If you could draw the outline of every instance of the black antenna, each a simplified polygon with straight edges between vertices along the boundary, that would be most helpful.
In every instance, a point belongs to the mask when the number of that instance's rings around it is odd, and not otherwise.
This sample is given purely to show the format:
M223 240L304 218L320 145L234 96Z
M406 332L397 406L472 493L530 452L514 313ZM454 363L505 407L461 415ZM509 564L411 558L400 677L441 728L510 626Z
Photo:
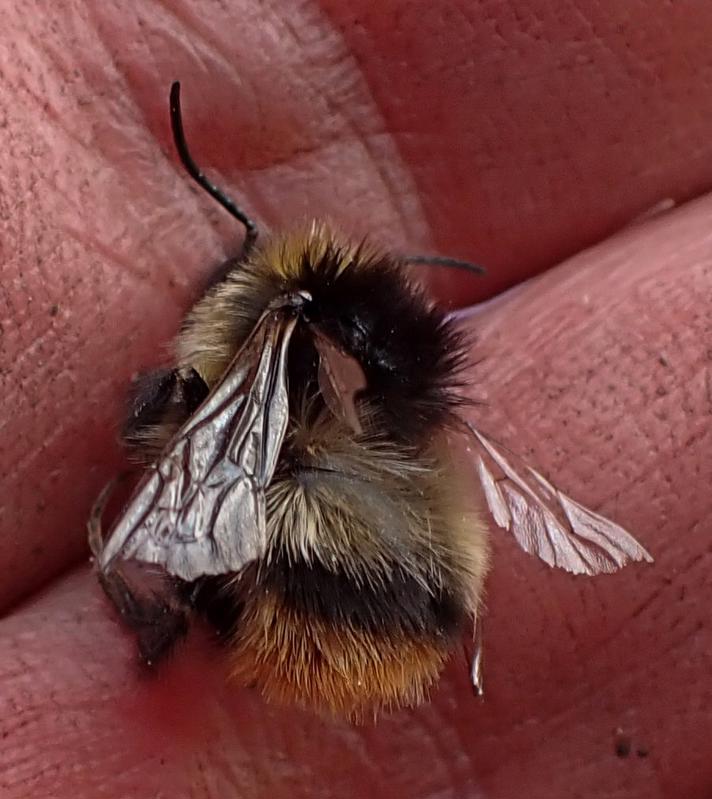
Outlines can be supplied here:
M486 274L485 268L477 264L448 257L438 256L434 256L412 255L413 256L403 256L402 259L407 265L428 265L459 269L480 275Z
M189 151L184 132L180 101L180 82L176 81L171 85L169 102L171 126L175 146L181 161L190 176L230 214L245 226L246 231L240 261L246 256L255 244L258 236L258 230L255 222L229 197L208 179L194 161Z

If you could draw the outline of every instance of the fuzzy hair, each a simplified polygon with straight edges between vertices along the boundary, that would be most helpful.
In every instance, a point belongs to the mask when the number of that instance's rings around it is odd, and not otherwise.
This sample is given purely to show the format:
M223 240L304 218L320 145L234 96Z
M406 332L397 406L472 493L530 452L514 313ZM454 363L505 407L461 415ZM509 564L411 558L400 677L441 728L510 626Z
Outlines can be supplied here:
M218 379L249 334L268 303L281 293L305 289L314 297L309 309L310 319L338 345L359 362L369 385L363 399L379 407L390 434L402 441L421 442L428 432L447 422L462 403L460 372L464 359L463 342L453 323L410 282L403 265L397 258L381 253L365 243L357 246L343 240L323 225L315 223L305 231L271 240L236 267L195 306L187 318L178 341L179 364L194 367L210 386Z
M179 374L198 374L207 392L217 383L271 300L283 293L304 290L311 295L303 338L295 334L290 347L290 419L275 474L266 494L268 546L263 558L240 574L204 578L188 589L197 607L226 638L234 679L258 686L268 699L306 704L323 711L360 718L381 709L417 703L424 698L459 637L466 618L478 615L488 560L486 530L474 513L441 437L459 403L457 388L462 343L446 318L409 284L397 259L342 242L325 228L316 224L306 232L272 240L236 267L199 302L188 316L177 342ZM313 323L362 367L368 388L358 407L365 425L358 435L329 410L318 390L308 328ZM143 414L151 423L137 433L146 452L161 449L192 412L185 398L200 397L200 386L179 384L165 419Z

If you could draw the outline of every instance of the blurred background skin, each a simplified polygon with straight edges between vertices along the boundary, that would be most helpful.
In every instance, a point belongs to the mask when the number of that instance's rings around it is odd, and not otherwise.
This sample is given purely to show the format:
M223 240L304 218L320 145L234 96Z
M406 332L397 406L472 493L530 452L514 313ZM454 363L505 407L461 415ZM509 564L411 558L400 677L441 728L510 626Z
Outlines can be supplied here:
M0 243L3 267L0 288L0 574L0 792L5 797L311 796L512 797L709 797L711 789L710 523L712 516L712 200L702 197L712 181L712 6L706 3L580 2L563 8L529 2L257 3L168 2L137 7L75 0L62 6L8 0L0 50ZM479 424L528 457L565 490L628 527L654 553L657 563L591 582L552 572L496 533L486 632L486 702L473 701L463 660L456 656L431 705L359 730L266 706L248 691L226 691L219 661L198 631L188 647L152 681L136 679L132 642L113 620L88 569L84 525L93 498L122 463L116 436L130 374L165 359L171 337L211 268L239 247L241 230L187 180L172 151L167 118L167 87L181 78L188 138L199 160L269 228L281 228L310 215L328 216L345 229L402 251L443 253L483 262L490 272L484 280L434 271L427 278L435 296L454 307L497 297L462 320L474 337L472 383ZM630 226L631 220L669 197L681 208Z

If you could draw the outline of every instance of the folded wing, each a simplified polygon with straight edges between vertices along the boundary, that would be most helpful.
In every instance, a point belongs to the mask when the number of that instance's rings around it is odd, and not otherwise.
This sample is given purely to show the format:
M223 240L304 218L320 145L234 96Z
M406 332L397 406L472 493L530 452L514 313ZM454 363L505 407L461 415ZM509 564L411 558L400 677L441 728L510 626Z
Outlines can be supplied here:
M288 346L297 318L292 306L267 311L205 402L181 429L152 468L144 475L121 517L111 531L98 561L101 569L108 572L117 559L131 559L161 565L170 574L190 581L202 576L236 572L261 555L266 545L265 490L273 476L288 422L287 363Z

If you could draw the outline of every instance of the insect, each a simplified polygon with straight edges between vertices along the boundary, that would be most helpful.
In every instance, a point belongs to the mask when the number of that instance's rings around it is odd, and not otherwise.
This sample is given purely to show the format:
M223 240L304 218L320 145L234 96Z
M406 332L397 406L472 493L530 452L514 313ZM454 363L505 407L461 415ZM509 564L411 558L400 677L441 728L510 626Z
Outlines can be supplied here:
M462 419L464 343L453 323L410 282L412 264L424 261L460 268L477 268L451 259L402 258L344 240L322 223L258 244L256 224L201 173L189 153L183 130L178 83L171 87L170 108L175 145L188 173L246 228L244 247L188 314L177 340L175 366L142 377L136 385L126 428L127 444L146 469L105 539L99 523L107 491L100 496L89 524L90 541L102 586L125 622L135 631L140 655L149 664L159 661L187 631L193 616L203 617L220 634L234 681L257 688L266 698L354 718L423 701L469 623L477 631L471 681L481 691L481 604L488 563L488 538L445 440L451 432L468 432L486 503L497 525L511 532L520 546L555 567L589 575L616 570L628 562L652 558L624 529L578 504Z

